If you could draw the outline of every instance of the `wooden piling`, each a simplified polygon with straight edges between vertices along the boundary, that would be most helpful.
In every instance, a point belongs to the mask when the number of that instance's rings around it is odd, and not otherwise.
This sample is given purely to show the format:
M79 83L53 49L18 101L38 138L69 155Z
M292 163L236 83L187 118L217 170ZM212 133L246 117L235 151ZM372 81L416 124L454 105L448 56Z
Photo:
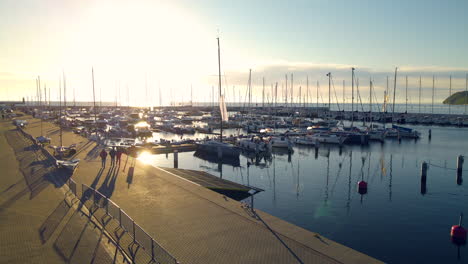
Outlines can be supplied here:
M428 164L426 162L422 162L421 169L421 181L424 182L426 181L427 175Z
M174 150L174 168L178 168L178 150Z

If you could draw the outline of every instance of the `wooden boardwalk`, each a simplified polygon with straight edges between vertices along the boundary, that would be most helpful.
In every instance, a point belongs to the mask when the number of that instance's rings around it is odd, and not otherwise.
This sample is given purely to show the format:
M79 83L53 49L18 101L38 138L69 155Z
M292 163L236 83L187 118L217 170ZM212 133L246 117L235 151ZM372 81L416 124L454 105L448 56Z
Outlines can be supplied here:
M241 203L226 196L213 191L207 188L233 188L246 189L241 185L216 181L206 174L187 170L177 170L158 168L126 156L122 158L122 164L112 167L108 162L105 168L101 168L101 163L98 159L100 146L70 132L64 132L64 140L66 144L79 143L76 157L82 160L73 177L78 184L83 183L94 188L111 199L123 209L143 228L182 263L340 263L381 263L380 261L314 233L296 226L259 210L252 211ZM57 128L52 124L44 123L46 135L52 138L52 144L57 144L58 140ZM39 121L30 119L30 125L25 130L36 137L40 135Z

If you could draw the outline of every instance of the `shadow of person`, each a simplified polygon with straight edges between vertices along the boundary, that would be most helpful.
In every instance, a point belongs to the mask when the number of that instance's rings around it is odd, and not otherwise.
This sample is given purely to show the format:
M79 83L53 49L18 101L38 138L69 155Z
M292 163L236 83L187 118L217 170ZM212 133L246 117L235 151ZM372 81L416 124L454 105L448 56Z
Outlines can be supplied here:
M109 171L105 179L101 185L98 189L98 191L106 197L109 198L111 197L115 188L115 184L118 173L118 169L114 166Z
M85 160L90 161L95 159L99 156L100 150L99 152L100 148L99 145L95 145L86 155Z
M128 170L126 181L128 184L128 188L130 188L131 183L132 185L133 179L135 168L136 161L134 157L131 162L131 164Z

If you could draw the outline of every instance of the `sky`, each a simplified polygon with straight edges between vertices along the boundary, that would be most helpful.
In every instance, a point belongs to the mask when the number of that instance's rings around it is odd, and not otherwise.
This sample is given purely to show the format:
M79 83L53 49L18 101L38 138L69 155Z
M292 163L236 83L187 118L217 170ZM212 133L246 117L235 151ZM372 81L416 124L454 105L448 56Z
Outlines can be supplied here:
M422 76L422 102L430 102L432 97L432 76L435 76L435 102L440 102L449 95L449 79L452 75L452 92L465 90L468 67L468 35L465 30L468 26L468 0L361 1L331 0L286 1L150 0L0 0L0 100L19 100L23 97L30 100L36 98L36 77L40 76L42 90L50 91L52 100L59 99L59 83L62 87L65 75L67 100L90 101L93 95L91 69L93 69L96 100L117 101L124 105L151 105L168 104L172 101L211 101L213 89L217 99L218 81L217 45L216 38L220 37L222 84L227 101L244 101L249 77L249 70L252 70L253 101L262 101L262 82L265 77L265 96L271 101L276 84L278 101L283 100L287 74L289 92L293 91L293 100L298 101L300 87L304 97L309 78L310 102L315 102L316 86L319 81L319 96L328 100L328 72L332 72L332 101L350 100L351 94L351 67L355 68L356 83L362 91L364 101L368 100L369 83L372 79L377 100L382 100L388 76L389 86L393 88L394 70L398 66L397 85L397 102L405 101L406 76L408 76L409 102L416 102L419 95L419 76ZM342 89L343 80L345 84L344 99ZM291 74L293 74L293 89L291 89Z

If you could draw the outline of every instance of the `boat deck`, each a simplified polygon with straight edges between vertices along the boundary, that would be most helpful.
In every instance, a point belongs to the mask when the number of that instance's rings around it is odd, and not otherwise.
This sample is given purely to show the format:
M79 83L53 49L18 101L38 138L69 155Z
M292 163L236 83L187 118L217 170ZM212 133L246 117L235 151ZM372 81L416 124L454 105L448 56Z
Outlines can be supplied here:
M179 145L175 145L165 146L161 145L152 147L151 150L153 154L159 154L172 153L177 150L179 152L184 152L195 151L197 147L196 146L195 144L183 144Z

